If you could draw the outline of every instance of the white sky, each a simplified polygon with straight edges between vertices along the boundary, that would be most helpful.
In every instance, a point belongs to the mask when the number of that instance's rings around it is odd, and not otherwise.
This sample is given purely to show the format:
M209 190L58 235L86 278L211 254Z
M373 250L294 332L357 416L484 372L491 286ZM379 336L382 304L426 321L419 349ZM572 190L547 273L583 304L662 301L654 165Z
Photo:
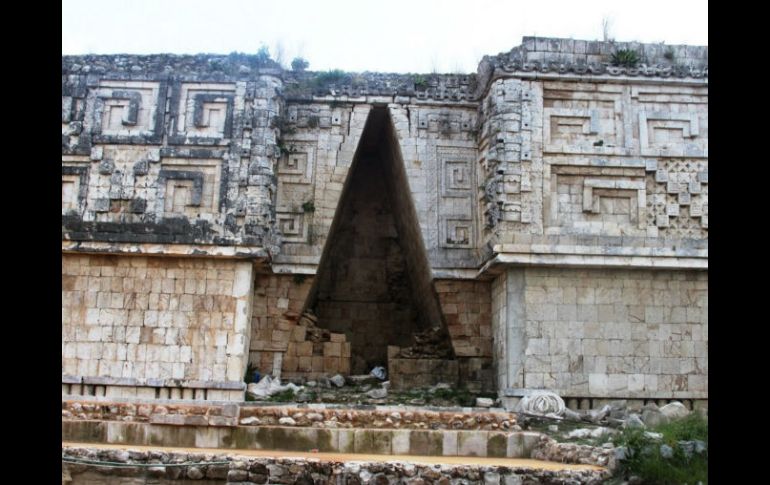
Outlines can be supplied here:
M428 0L145 0L62 0L62 54L167 53L187 54L204 53L256 52L262 44L267 46L275 59L278 50L283 50L284 66L299 55L309 60L311 70L342 69L348 71L415 72L475 72L480 57L509 50L520 44L522 36L560 37L591 40L602 39L602 19L610 20L610 35L614 40L700 45L708 45L708 0Z

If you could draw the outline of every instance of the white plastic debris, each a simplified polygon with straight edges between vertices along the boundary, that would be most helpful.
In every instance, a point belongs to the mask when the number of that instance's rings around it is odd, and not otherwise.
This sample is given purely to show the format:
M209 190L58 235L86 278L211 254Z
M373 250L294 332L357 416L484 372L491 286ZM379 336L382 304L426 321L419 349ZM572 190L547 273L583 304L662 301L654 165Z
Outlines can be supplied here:
M298 386L292 383L282 385L279 378L274 379L270 376L264 376L259 383L252 383L247 386L247 392L257 397L267 397L289 389L296 393L304 388L302 386Z
M381 366L377 366L379 367L375 367L371 370L370 375L371 375L381 380L382 380L386 379L387 373L386 369Z

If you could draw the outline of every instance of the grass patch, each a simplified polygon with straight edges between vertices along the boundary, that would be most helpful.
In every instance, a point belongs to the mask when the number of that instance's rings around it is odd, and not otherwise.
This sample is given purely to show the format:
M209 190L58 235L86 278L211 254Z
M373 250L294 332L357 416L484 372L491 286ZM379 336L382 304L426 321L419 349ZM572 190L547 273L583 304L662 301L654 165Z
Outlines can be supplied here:
M291 389L287 389L272 395L268 399L268 401L275 402L293 402L295 398L295 392Z
M680 440L700 440L708 443L708 421L697 412L692 412L684 418L677 420L658 426L655 431L663 434L664 440L670 444Z
M643 429L631 428L623 430L622 434L614 439L616 446L623 446L627 448L627 458L621 463L618 479L626 479L633 475L640 477L644 483L656 485L708 483L708 450L700 454L694 453L689 458L678 444L679 441L699 440L705 442L708 448L708 421L697 412L693 412L686 417L648 430L664 435L662 440L655 440L648 437ZM673 455L668 458L661 455L660 448L664 444L673 448Z

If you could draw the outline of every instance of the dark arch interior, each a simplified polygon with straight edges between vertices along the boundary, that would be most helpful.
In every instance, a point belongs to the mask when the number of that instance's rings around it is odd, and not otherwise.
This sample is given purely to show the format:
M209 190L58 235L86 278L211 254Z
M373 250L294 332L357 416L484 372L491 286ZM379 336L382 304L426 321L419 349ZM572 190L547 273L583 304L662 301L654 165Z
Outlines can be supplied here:
M324 251L308 304L319 318L318 325L334 332L344 332L351 343L351 372L357 374L369 372L374 365L387 365L387 345L404 347L414 345L414 333L431 328L439 328L448 339L431 278L429 266L416 215L396 134L387 107L375 108L371 110L349 172Z

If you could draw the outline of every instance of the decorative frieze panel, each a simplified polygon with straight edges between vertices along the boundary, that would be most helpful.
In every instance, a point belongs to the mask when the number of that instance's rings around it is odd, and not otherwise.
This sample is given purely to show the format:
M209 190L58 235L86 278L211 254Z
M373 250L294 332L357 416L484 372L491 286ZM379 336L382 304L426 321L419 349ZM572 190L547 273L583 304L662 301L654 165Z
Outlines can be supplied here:
M121 145L91 147L90 157L92 164L93 179L91 183L93 192L88 204L89 213L85 214L87 220L93 217L98 221L105 222L119 220L124 221L127 214L141 214L147 210L147 199L154 196L154 191L148 195L147 186L150 164L156 164L160 159L160 149ZM156 168L153 174L158 174Z
M669 157L708 158L708 90L704 87L642 86L630 86L631 111L638 126L639 139L638 144L640 152L643 156Z
M628 215L629 222L638 224L644 220L645 198L645 185L642 181L602 179L584 178L583 183L583 211L594 214L621 215Z
M543 131L544 153L568 153L623 154L625 146L621 96L624 88L620 86L603 86L602 91L596 91L596 85L577 83L547 82L544 85Z
M308 228L305 219L306 215L303 211L289 212L278 211L276 214L278 228L283 236L283 241L293 243L306 243L308 239Z
M289 147L287 152L282 153L278 161L277 172L279 179L288 183L309 184L313 183L313 177L317 146L313 143L287 142Z
M626 160L615 163L607 160L583 160L583 165L551 165L549 170L550 192L546 197L546 205L548 212L546 234L592 234L612 236L629 235L642 236L646 234L646 205L645 162L641 160Z
M95 142L112 143L159 143L162 135L163 117L166 90L165 83L136 81L116 81L102 80L89 94L92 107L91 131Z
M62 127L62 133L64 144L68 146L70 141L73 137L76 140L83 130L83 121L82 112L83 100L70 96L62 96L62 113L61 117Z
M651 235L674 237L708 238L708 165L706 160L658 160L648 165L647 169L646 190L648 194L647 211L647 222Z
M442 223L441 225L443 230L442 247L453 248L471 248L474 244L474 238L473 221L469 219L458 219L442 216Z
M526 224L532 223L532 214L533 138L532 133L535 113L532 103L535 96L529 84L519 80L507 79L497 81L491 86L486 108L488 115L485 132L486 148L480 161L484 179L481 186L483 203L484 227L488 229L494 229L501 220Z
M342 122L342 117L341 110L337 109L331 109L326 106L298 106L289 106L287 110L286 120L288 124L296 126L298 128L306 128L313 129L317 128L328 129L334 126L340 126Z
M215 159L163 159L157 179L157 197L160 210L166 217L179 216L185 216L191 218L205 218L219 212L220 196L222 191L221 180L221 171L222 161Z
M464 132L469 133L475 131L476 121L476 117L474 113L455 110L440 110L421 108L418 113L417 120L417 125L418 131L424 131L430 133L435 133L445 135Z
M288 151L282 154L277 165L278 186L276 200L276 206L278 226L284 237L284 242L301 243L307 243L308 224L315 208L314 195L314 176L316 161L317 144L312 142L286 141Z
M88 179L89 167L84 164L79 165L62 165L62 214L72 211L80 213L82 210L86 200L88 191Z
M473 221L474 208L473 201L475 175L474 171L476 155L476 150L469 148L443 147L437 147L437 159L440 172L438 181L439 187L439 212L440 216L439 230L440 246L447 248L469 248L474 246L476 237L474 229L475 225Z
M176 106L177 114L172 126L172 134L169 141L174 144L194 143L199 144L216 144L233 136L233 122L236 105L236 97L238 97L238 108L243 109L243 93L237 90L236 84L224 83L220 84L208 83L183 83L174 88L172 96L172 105Z
M701 156L705 154L704 150L696 140L700 135L698 113L680 113L665 111L639 113L639 128L641 153L645 156Z

